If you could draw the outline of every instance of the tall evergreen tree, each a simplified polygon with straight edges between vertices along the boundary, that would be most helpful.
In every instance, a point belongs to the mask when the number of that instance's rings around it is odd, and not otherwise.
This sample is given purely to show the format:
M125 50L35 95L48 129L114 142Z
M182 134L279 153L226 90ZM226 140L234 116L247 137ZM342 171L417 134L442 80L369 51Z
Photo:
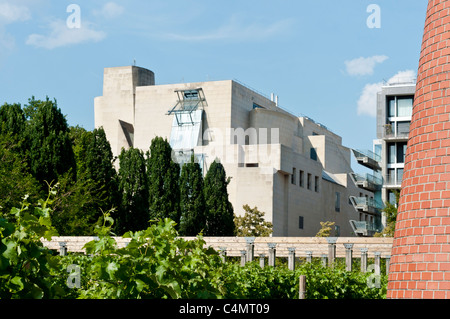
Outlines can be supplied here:
M4 136L8 136L8 140L12 142L13 149L12 150L19 153L25 160L26 156L27 158L28 148L27 140L25 135L26 121L25 113L22 109L20 104L8 104L6 103L0 107L0 134Z
M206 207L207 211L206 216L206 221L207 225L205 235L210 236L234 236L235 234L234 213L232 205L229 201L227 187L229 181L226 177L226 173L222 164L216 161L214 161L211 165L205 177L204 184L204 194L206 202Z
M73 146L77 169L76 181L69 175L65 174L58 179L60 184L57 190L57 194L54 205L52 220L60 235L92 235L95 223L103 216L102 211L106 211L112 208L118 208L120 199L118 195L117 184L117 175L113 165L113 156L109 143L106 139L103 129L96 129L92 132L78 126L76 127L70 127L70 136Z
M149 194L144 155L141 150L135 148L131 148L127 150L123 149L119 157L119 163L120 167L118 172L119 188L121 199L119 210L116 218L117 224L115 229L118 234L122 234L127 231L136 231L144 229L148 226L149 221L148 202L148 198Z
M29 117L29 124L27 128L27 134L29 141L30 166L31 172L39 182L43 183L45 181L50 182L58 180L58 176L71 170L74 175L76 171L74 155L69 135L69 130L66 119L57 106L56 101L51 101L47 98L44 102L33 98L29 99L29 104L26 108L25 112Z
M202 171L200 165L194 162L194 156L191 157L191 162L184 164L181 169L180 182L180 200L181 216L179 230L180 234L184 236L196 236L206 228L206 218L205 213L206 205L203 192L203 180Z
M152 140L149 151L147 154L147 169L149 180L149 204L150 218L156 219L170 218L178 224L180 220L180 196L179 181L180 169L179 165L172 160L172 148L167 140L160 137L156 137Z

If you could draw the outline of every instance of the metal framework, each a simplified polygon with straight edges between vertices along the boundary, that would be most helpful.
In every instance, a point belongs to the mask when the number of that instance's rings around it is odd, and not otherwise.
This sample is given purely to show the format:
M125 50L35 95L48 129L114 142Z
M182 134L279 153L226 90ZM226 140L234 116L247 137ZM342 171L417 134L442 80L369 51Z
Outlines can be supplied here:
M187 124L194 125L194 121L192 117L192 112L196 111L197 109L202 108L202 109L207 105L205 97L202 88L197 89L181 90L174 90L178 97L178 101L174 107L170 110L169 110L167 115L171 115L174 114L177 122L180 127Z

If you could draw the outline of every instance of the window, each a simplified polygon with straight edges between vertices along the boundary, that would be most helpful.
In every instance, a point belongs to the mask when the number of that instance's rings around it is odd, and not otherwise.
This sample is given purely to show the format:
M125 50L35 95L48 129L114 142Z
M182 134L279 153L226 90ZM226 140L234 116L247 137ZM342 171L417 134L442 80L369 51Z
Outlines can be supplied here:
M397 163L403 163L405 162L405 158L406 152L407 142L398 142L400 143L396 143L397 147L397 153L396 155Z
M308 173L307 176L307 187L310 191L312 186L312 184L311 186L312 182L312 175Z
M387 106L388 104L387 116L390 117L395 117L396 115L395 98L396 97L388 97L388 101Z
M340 194L341 193L337 192L335 194L335 210L336 212L340 212Z
M296 176L296 168L293 168L293 171L291 177L291 183L295 185L297 183L295 182Z
M388 145L388 163L391 164L396 163L396 147L395 143L392 143Z
M413 100L413 98L411 97L398 97L397 100L397 117L408 117L412 116Z
M303 216L299 216L299 229L303 229L304 227L304 218Z
M396 97L394 96L390 96L388 97L387 98L387 116L390 117L411 117L412 115L413 101L414 96L400 96Z
M314 189L315 187L315 192L319 192L319 177L317 176L315 176L315 184Z
M396 142L398 143L394 143L388 144L388 164L391 164L404 163L406 154L407 142Z
M304 171L300 170L299 171L299 185L300 187L304 187Z
M310 158L313 160L317 161L317 153L315 148L310 148Z

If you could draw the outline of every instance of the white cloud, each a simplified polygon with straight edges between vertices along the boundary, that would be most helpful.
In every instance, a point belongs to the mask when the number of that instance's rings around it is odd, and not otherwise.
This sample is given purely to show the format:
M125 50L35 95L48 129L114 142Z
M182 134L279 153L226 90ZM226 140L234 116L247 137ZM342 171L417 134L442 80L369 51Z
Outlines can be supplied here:
M274 22L270 24L260 24L256 23L250 24L244 24L235 14L228 23L210 32L201 34L177 34L173 33L167 34L164 37L176 40L187 41L197 41L220 40L256 40L269 38L287 31L292 27L293 21L292 19L286 19Z
M124 11L123 7L113 2L108 2L100 9L102 10L96 10L94 11L94 15L99 16L110 19L120 16Z
M389 58L384 55L378 55L370 57L365 58L363 57L357 58L349 61L345 61L346 69L347 73L352 76L365 75L372 75L374 71L376 64L384 63L383 62Z
M51 22L49 26L50 30L49 35L33 34L29 35L26 41L26 44L38 47L49 49L82 43L85 42L96 42L100 41L106 37L106 34L102 31L97 31L92 28L92 24L85 20L82 21L80 28L68 28L66 21L58 19Z
M411 70L404 71L400 71L388 80L389 81L369 84L365 85L363 89L362 93L357 103L357 115L368 115L372 117L376 117L377 99L377 93L381 91L381 87L386 84L410 83L415 80L415 72Z
M29 9L25 6L20 5L16 5L5 2L1 2L0 5L0 25L3 25L11 23L18 21L25 21L31 18L31 14Z
M416 78L416 73L412 70L404 70L406 71L401 71L399 72L388 80L387 83L390 84L409 83L415 80Z

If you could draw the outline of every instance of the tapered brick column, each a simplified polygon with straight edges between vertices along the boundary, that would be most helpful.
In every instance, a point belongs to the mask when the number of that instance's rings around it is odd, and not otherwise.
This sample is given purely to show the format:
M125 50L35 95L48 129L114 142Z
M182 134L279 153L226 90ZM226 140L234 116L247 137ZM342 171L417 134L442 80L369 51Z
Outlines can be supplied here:
M394 241L391 256L387 298L450 298L450 118L450 90L449 86L450 58L450 0L430 0L428 5L421 52L411 126L405 161L405 166Z

